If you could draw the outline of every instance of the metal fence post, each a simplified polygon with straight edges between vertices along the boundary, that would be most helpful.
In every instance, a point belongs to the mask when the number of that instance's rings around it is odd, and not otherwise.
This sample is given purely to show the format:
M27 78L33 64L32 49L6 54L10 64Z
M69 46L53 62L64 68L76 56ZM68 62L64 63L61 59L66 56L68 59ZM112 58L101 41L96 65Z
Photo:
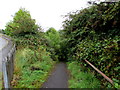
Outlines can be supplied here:
M2 67L3 71L3 73L4 77L3 75L4 83L4 87L6 88L10 88L9 84L8 75L6 67L6 61L7 57L6 57L4 62L3 60L3 66L2 64L3 68Z

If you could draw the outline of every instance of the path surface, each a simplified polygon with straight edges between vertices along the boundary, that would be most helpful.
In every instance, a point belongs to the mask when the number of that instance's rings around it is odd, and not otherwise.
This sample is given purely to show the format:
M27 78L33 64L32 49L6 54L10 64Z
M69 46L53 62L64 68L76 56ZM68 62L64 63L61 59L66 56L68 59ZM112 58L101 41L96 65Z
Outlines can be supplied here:
M44 83L42 88L68 88L68 77L66 64L62 62L61 62L57 64L54 71L50 76L47 81L47 82Z

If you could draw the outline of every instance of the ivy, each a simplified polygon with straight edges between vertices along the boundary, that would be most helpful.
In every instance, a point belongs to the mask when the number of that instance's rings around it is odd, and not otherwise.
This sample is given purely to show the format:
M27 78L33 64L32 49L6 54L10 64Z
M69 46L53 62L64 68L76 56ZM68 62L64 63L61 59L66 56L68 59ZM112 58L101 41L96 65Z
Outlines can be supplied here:
M119 80L119 72L120 47L120 21L119 15L120 17L120 2L117 2L119 3L105 5L102 3L96 6L95 5L85 9L72 13L71 13L66 17L66 21L64 21L64 27L63 31L64 33L65 43L67 44L64 55L66 55L66 59L69 61L73 60L77 60L81 62L85 63L84 60L87 59L109 77L112 79L114 78L117 80ZM117 81L115 87L118 87L120 83L119 81ZM101 78L103 82L104 85L106 85L106 83L104 83L104 80ZM90 66L86 65L84 66L88 67Z

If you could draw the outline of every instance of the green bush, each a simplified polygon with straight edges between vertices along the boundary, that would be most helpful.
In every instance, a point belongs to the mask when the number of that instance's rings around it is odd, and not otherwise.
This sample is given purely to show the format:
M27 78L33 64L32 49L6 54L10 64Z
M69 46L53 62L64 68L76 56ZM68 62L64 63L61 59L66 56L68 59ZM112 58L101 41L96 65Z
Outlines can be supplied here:
M45 50L49 47L47 46L46 45L45 33L41 31L41 27L36 24L35 20L31 18L31 16L29 12L23 8L21 8L17 13L16 11L14 18L13 16L13 21L11 21L6 25L6 29L3 32L8 35L12 37L13 40L16 44L17 49L15 59L15 68L14 75L13 79L11 83L14 88L40 88L43 83L47 78L49 73L53 67L55 63L51 57L51 52L50 52L47 50Z
M26 10L24 8L20 8L22 9L18 9L20 10L14 14L16 15L13 17L13 21L11 21L6 25L6 29L4 30L5 34L12 36L14 35L17 36L22 36L20 35L24 36L26 34L30 34L30 33L34 34L37 30L38 32L39 26L34 23L36 23L34 19L32 19L30 13Z
M60 36L58 31L57 31L53 28L49 28L47 32L45 32L45 34L47 49L50 53L51 51L51 58L53 58L53 60L58 60L59 55L60 51Z
M107 4L107 5L100 3L99 5L95 5L73 13L71 13L65 18L68 18L64 21L64 25L63 34L65 41L62 43L65 43L65 47L62 47L64 51L64 55L65 55L67 60L70 61L76 60L79 61L83 62L83 65L85 65L87 69L89 66L85 64L84 60L86 59L96 66L99 69L108 76L112 79L115 78L114 82L118 83L119 84L120 82L116 82L115 80L119 80L119 77L120 73L118 72L120 63L119 64L120 52L120 21L119 23L120 19L119 17L120 15L120 2L113 4ZM104 85L107 87L104 79L100 78Z
M41 86L45 81L46 80L49 73L51 69L52 69L55 62L53 62L49 55L51 53L49 53L44 50L40 48L38 49L41 51L37 51L36 57L35 55L35 51L30 49L31 48L23 48L25 49L18 50L16 54L15 61L15 69L14 73L15 72L13 81L12 82L13 87L16 88L40 88Z

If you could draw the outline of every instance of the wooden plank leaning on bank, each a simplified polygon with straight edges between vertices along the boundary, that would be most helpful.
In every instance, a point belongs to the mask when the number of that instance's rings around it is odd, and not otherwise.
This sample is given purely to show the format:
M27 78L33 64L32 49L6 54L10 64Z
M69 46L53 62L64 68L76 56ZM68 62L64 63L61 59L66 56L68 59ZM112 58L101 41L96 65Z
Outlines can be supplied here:
M85 60L86 63L88 64L100 74L108 81L114 86L114 82L107 76L102 72L89 62L90 61Z

